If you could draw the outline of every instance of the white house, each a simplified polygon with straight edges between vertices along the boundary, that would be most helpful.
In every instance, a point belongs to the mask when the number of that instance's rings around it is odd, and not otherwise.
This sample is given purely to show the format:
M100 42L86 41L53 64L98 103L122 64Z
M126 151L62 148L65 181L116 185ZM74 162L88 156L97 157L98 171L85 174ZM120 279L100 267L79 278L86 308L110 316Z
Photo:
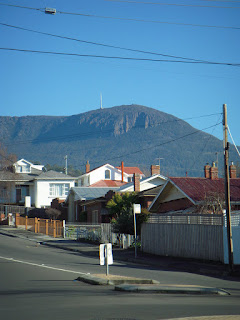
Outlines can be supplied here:
M140 192L154 188L158 186L164 185L168 178L162 175L158 174L155 174L151 176L140 180L139 179L138 187L139 185L139 190L136 190L136 186L133 182L126 184L121 187L120 186L119 192L131 192L135 191Z
M29 196L31 199L31 205L39 208L49 206L54 198L58 198L61 200L65 200L71 187L74 187L76 178L58 172L52 171L44 172L43 170L44 166L40 165L35 165L28 161L22 159L13 164L13 172L9 171L0 171L0 203L6 204L14 204L25 205L25 197Z
M115 167L109 164L105 164L90 171L90 166L88 161L86 167L86 173L78 177L78 187L104 187L113 186L113 181L115 181L114 187L119 187L122 185L132 181L132 176L133 178L134 173L139 173L140 177L144 177L144 175L139 168L135 167L124 167L123 162L121 167Z
M34 201L35 207L39 208L41 207L50 206L53 199L58 198L61 200L66 200L67 196L70 189L75 186L75 178L62 173L51 170L46 172L43 172L38 176L34 179Z
M41 173L44 167L43 165L37 165L33 164L30 162L24 159L20 159L22 160L19 160L15 163L13 165L15 173Z

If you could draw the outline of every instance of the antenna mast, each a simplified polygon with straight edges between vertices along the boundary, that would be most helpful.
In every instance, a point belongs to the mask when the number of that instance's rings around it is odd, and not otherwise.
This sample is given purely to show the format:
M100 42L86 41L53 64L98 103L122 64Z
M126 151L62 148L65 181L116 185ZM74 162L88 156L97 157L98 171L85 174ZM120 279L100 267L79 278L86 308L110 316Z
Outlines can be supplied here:
M100 109L103 109L102 104L102 92L100 95Z

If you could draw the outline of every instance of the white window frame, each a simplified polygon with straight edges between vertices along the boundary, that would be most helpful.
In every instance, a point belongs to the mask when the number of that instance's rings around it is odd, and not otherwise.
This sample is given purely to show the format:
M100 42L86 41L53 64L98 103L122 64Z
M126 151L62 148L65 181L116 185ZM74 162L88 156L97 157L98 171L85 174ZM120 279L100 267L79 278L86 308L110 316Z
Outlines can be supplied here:
M110 180L111 178L111 171L108 169L106 169L105 172L105 180ZM110 177L107 177L108 176Z
M67 196L70 189L70 183L50 183L49 186L49 193L50 197L63 197ZM60 191L62 192L59 192Z

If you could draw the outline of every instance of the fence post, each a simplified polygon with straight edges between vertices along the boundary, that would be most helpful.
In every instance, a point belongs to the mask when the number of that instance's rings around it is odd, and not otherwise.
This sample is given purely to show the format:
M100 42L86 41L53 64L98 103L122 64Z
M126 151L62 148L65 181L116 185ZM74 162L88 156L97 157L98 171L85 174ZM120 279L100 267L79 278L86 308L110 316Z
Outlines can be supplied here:
M28 230L28 218L29 217L25 216L25 229Z
M40 218L38 218L37 221L37 233L41 232L40 231Z
M19 224L19 220L20 214L18 213L16 213L15 218L15 227L17 228Z
M53 236L55 239L56 235L56 220L54 220L53 223Z
M45 230L45 234L48 235L48 219L46 219L45 224L46 229Z
M65 228L66 224L64 219L62 222L62 228L63 238L65 238Z
M37 219L35 216L35 220L34 223L35 221L34 226L35 224L34 228L34 232L37 233L38 217Z

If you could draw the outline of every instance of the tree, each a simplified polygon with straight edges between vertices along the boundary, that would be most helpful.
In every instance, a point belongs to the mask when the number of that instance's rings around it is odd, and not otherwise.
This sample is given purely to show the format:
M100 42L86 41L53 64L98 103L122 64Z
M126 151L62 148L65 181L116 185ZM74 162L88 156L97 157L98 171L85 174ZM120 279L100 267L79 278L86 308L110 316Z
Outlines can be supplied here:
M47 208L45 211L46 215L50 218L49 219L57 220L61 214L61 211L54 208Z
M13 164L17 159L16 155L7 153L7 149L0 142L0 198L1 202L6 204L11 203L11 193L12 193L15 186L15 184L14 180L16 179L16 175L13 169Z
M204 200L195 207L195 211L202 214L211 214L209 213L218 214L222 214L223 210L225 207L225 197L224 193L218 192L208 192L210 193L206 194Z
M109 200L106 207L110 210L110 214L112 215L112 223L114 232L119 233L130 234L134 234L133 204L139 202L138 197L135 193L124 193L122 194L116 193L111 200ZM136 216L137 222L137 234L140 234L140 227L143 222L147 221L148 217L148 211L143 209L141 213Z

